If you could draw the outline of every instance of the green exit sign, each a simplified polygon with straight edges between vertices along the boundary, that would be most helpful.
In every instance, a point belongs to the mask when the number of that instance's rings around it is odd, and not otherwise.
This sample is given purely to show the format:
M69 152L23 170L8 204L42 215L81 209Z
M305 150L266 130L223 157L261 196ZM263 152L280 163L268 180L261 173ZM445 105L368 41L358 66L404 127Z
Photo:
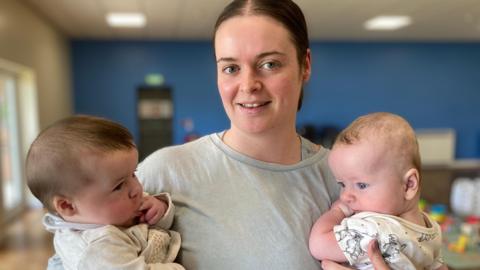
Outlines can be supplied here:
M147 74L145 77L145 82L147 85L154 86L158 86L163 84L165 80L163 75L161 74Z

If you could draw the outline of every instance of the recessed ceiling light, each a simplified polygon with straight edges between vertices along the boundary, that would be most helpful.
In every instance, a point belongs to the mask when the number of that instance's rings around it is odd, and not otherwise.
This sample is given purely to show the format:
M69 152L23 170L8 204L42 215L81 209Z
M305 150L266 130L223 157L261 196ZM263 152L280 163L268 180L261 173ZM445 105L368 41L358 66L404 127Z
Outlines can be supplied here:
M141 13L108 13L106 16L107 23L112 27L144 27L146 23L145 15Z
M406 16L378 16L369 20L364 23L364 27L368 30L395 30L408 26L412 21L410 17Z

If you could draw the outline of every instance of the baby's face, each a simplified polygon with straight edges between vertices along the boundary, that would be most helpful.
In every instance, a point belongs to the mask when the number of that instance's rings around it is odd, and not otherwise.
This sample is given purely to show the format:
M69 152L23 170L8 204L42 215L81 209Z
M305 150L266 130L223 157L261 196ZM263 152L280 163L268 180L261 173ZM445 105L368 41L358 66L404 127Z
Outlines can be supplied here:
M130 226L134 224L136 218L140 215L139 208L142 202L143 192L141 185L135 175L138 159L138 154L135 148L130 150L120 150L98 156L91 156L86 159L84 166L90 168L90 175L94 182L82 190L75 200L75 204L78 209L78 215L75 217L77 222L99 224L107 224L119 226Z
M341 144L336 144L330 153L328 161L330 167L337 181L342 187L340 200L351 208L354 212L369 211L393 215L398 215L404 211L405 203L402 181L402 177L394 161L390 156L388 147L382 147L380 142L375 142L375 140L362 140L351 145Z

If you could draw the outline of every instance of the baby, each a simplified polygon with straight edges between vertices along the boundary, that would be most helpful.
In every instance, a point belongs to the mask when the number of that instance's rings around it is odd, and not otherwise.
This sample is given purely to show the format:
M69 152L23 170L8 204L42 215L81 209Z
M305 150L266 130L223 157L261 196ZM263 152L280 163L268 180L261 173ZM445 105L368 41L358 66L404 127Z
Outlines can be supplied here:
M27 156L26 169L28 186L34 195L42 202L49 212L44 217L44 224L48 230L54 233L54 245L57 255L61 260L65 269L185 269L174 261L180 248L180 235L176 232L167 230L173 222L174 208L169 194L163 193L155 197L143 194L141 185L135 175L138 159L138 153L131 134L126 128L114 122L101 118L90 116L73 116L57 122L41 132L32 144Z
M385 260L392 269L447 269L443 264L440 253L441 245L441 232L439 226L418 208L420 194L421 164L418 145L414 131L407 121L400 116L388 113L373 113L358 118L339 134L329 156L328 163L342 189L339 201L333 204L332 208L318 219L312 228L309 244L312 255L319 260L327 259L342 262L347 261L358 269L373 269L367 254L368 244L375 239Z

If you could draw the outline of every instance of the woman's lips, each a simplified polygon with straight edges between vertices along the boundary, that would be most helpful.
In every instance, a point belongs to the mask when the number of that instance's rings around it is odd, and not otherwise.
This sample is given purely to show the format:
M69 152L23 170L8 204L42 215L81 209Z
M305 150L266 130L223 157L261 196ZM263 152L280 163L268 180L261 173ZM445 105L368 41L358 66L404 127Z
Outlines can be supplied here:
M250 112L256 112L262 110L263 108L271 103L271 101L266 101L268 102L258 102L240 103L236 103L242 110Z
M236 103L239 105L244 108L255 108L263 106L271 102L268 101L266 102L260 102L244 103Z

